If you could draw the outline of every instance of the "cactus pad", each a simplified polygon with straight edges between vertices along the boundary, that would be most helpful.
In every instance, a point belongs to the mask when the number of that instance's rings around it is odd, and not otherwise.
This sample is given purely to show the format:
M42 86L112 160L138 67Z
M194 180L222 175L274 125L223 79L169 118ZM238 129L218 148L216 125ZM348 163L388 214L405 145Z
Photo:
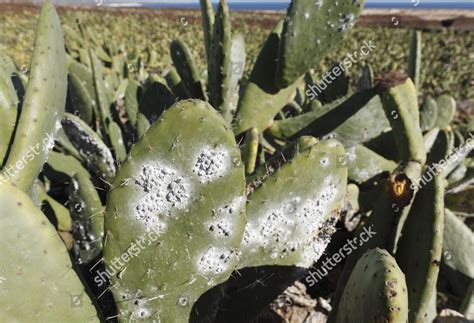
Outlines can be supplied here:
M404 323L408 322L408 306L407 287L404 275L393 257L385 250L377 248L367 251L357 263L349 279L339 306L339 310L336 323L369 322Z
M106 233L104 254L109 271L115 270L115 259L137 252L121 269L124 273L113 277L113 292L119 308L119 320L124 321L140 318L148 320L159 319L171 322L187 322L193 304L205 291L227 279L236 265L245 219L244 170L239 151L232 133L220 115L207 103L196 100L186 100L178 103L165 112L133 148L118 173L108 199L106 214ZM145 243L140 249L136 244L140 239Z

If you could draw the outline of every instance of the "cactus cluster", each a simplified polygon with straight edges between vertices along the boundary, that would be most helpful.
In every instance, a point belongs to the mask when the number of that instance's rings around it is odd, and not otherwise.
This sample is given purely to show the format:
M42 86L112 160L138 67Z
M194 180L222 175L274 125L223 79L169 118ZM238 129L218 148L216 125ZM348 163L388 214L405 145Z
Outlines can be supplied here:
M248 80L243 80L246 58L245 44L241 35L233 35L228 3L221 0L215 13L210 0L201 0L207 69L200 72L192 49L180 38L170 42L171 63L167 69L159 72L149 67L157 58L152 49L147 62L111 38L99 39L80 23L78 31L61 24L51 1L46 1L41 11L29 78L19 72L12 59L0 52L0 211L0 232L7 259L1 259L0 317L9 321L62 321L67 317L75 321L162 322L251 322L284 290L306 274L337 239L336 228L358 214L360 220L346 233L352 236L371 226L378 234L352 253L346 260L332 301L331 322L430 322L436 315L436 287L441 262L447 269L449 280L464 301L461 310L472 320L472 248L466 250L457 237L473 242L473 234L458 215L468 213L472 189L471 128L455 120L456 102L451 96L425 97L419 110L421 35L414 32L409 64L410 78L396 72L374 79L371 65L365 67L354 93L345 74L337 79L315 101L305 91L316 82L312 68L343 40L344 33L355 23L365 1L324 1L292 0L285 17L272 30L262 48ZM63 30L68 36L64 45Z

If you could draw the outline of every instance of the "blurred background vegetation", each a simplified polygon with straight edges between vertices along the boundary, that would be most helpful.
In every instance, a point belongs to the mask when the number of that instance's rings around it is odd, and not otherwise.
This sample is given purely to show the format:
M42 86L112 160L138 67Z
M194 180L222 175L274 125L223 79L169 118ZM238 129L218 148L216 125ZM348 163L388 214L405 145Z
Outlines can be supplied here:
M122 44L129 50L135 47L139 55L145 57L147 47L158 53L158 59L152 64L158 73L165 70L171 63L169 52L170 42L177 37L184 40L192 50L200 69L205 73L205 57L203 37L200 18L200 11L171 9L153 10L66 9L62 7L60 14L63 23L78 31L77 24L81 24L99 39L107 36ZM474 31L462 31L445 28L441 30L423 30L422 88L424 94L439 95L445 93L452 95L459 101L474 101L474 82L473 78L474 58ZM410 43L410 30L405 28L369 28L360 26L353 29L347 36L341 47L334 50L331 55L314 68L316 72L321 74L333 64L340 61L349 53L358 50L364 41L372 40L377 47L370 55L359 61L349 71L352 80L357 79L363 65L367 62L371 64L376 75L395 69L406 70ZM32 18L36 8L30 7L2 5L0 13L0 48L15 59L17 65L26 71L32 50L36 21ZM247 55L246 76L249 73L263 42L277 21L283 17L285 13L245 12L234 12L232 16L232 26L234 31L242 34L245 38Z

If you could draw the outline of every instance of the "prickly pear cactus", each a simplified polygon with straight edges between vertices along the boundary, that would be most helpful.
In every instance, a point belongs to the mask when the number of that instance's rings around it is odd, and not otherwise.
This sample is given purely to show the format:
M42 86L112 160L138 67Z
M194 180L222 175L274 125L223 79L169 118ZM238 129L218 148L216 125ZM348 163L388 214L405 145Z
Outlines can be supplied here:
M200 0L201 13L202 17L202 21L204 33L205 45L206 53L209 59L210 53L213 33L214 19L214 13L211 0Z
M433 317L428 317L428 310L431 299L436 291L436 284L441 260L444 225L444 187L443 178L438 175L431 181L424 186L417 195L409 214L402 233L396 255L396 259L405 274L407 279L407 283L410 287L408 294L409 299L410 321L417 322L428 322L433 320ZM425 228L421 231L415 228ZM412 247L416 245L416 250Z
M367 322L383 322L404 323L408 322L408 301L407 286L404 274L393 257L385 250L377 248L366 252L358 262L353 271L346 286L339 308L339 313L336 323Z
M421 31L413 31L411 37L410 49L408 69L408 76L412 79L414 83L416 88L419 88L420 84L420 80L422 53L422 35Z
M279 89L275 86L273 76L276 69L276 63L283 24L283 22L279 22L275 28L271 33L263 46L258 56L249 78L249 81L241 97L238 108L234 130L236 134L242 133L250 128L254 127L261 131L270 126L274 117L290 100L294 93L298 84L295 82L289 86L283 89Z
M331 221L331 217L337 216L337 210L341 209L347 180L347 170L345 166L345 154L343 146L334 140L321 142L298 154L269 177L249 195L247 209L247 222L239 267L271 265L289 265L307 268L321 255L327 242L327 231Z
M106 213L106 234L104 252L108 270L115 273L112 279L112 290L118 306L120 322L138 319L149 321L159 319L171 322L183 322L188 320L193 305L202 294L212 287L226 280L236 266L245 222L244 168L232 132L214 109L205 102L189 100L179 102L167 111L161 117L132 149L129 156L120 169L109 194ZM116 259L131 257L121 268L117 268Z
M294 303L285 301L298 288L297 279L308 283L312 298L331 295L328 322L431 322L446 299L472 320L472 261L466 243L472 240L471 224L473 167L472 119L467 108L448 94L430 98L419 85L422 77L432 82L421 66L422 51L420 32L413 32L407 77L397 71L398 62L389 62L387 75L376 77L377 56L374 50L358 81L350 78L361 73L347 70L350 56L338 63L326 55L336 48L363 8L363 0L292 0L285 17L273 28L247 76L246 55L253 61L258 34L232 17L226 0L220 0L215 13L210 0L201 0L205 49L194 46L198 37L186 37L186 44L172 35L164 34L171 57L157 57L161 50L147 33L133 33L137 16L146 28L154 18L123 14L110 21L108 12L100 11L100 20L90 11L74 10L73 23L67 9L61 12L62 27L50 1L43 5L29 73L2 52L0 58L0 228L2 259L0 263L0 320L13 321L97 321L96 308L102 321L137 322L261 322L264 314L284 316L284 321L303 321L293 315L303 303L313 317L320 308L302 292ZM341 266L310 284L314 270L331 263L330 257ZM321 82L321 72L329 66L340 66L341 73L327 85ZM9 23L13 10L0 11L0 28ZM369 235L354 248L350 241L365 232ZM192 33L196 18L180 21ZM27 37L14 35L19 44ZM244 35L231 34L239 28ZM336 252L345 262L336 261Z
M282 32L282 37L278 55L278 66L276 72L276 83L279 88L285 88L294 82L308 70L320 61L328 51L336 46L342 38L344 33L352 27L363 8L365 0L348 0L336 1L320 0L316 1L312 0L301 0L297 1L292 1L286 16Z
M42 8L38 24L34 51L30 65L31 73L21 111L21 115L18 121L11 149L6 160L4 169L14 169L11 174L7 174L9 179L24 190L29 190L40 172L54 141L54 137L59 126L59 122L65 107L67 83L66 54L64 48L63 34L58 16L51 2L47 0ZM29 159L28 167L18 165Z
M419 112L415 86L411 80L400 74L395 73L391 73L379 80L378 88L381 93L381 98L386 115L394 131L398 134L395 139L401 160L410 160L418 162L422 164L426 163L426 154L423 143L423 137L419 124Z
M98 257L102 251L103 238L104 234L104 217L102 204L93 184L88 177L81 174L75 174L72 179L70 186L69 208L72 215L73 221L72 231L75 241L73 250L76 259L80 264L85 263L89 263Z
M1 274L2 288L0 295L0 301L2 305L0 312L3 321L10 322L25 322L29 321L48 322L56 322L65 317L70 317L82 322L99 322L96 311L73 268L67 250L57 233L44 214L39 211L27 195L18 188L9 183L0 184L0 233L2 237L0 244L2 252L2 270Z
M17 94L11 80L11 73L15 71L7 69L7 66L3 66L8 64L2 60L0 63L0 139L0 158L3 160L6 154L13 135L17 116L17 106L19 102Z
M82 158L89 168L100 177L110 182L114 178L116 171L116 167L114 163L113 155L109 149L99 136L79 118L70 114L65 114L64 118L61 121L64 130L74 146L79 152Z
M210 91L210 104L220 111L226 121L230 122L232 118L229 98L230 84L232 76L231 57L232 42L230 14L227 2L226 0L220 0L216 13L213 29L212 41L210 47L209 65L208 72L209 78L208 82Z
M252 192L248 195L247 218L238 268L239 275L235 275L228 283L224 291L225 296L219 305L220 311L217 316L217 322L245 322L250 320L287 287L293 282L304 275L305 269L310 267L323 253L332 235L339 211L342 207L347 183L347 171L344 160L344 149L341 144L333 140L316 143L306 149L297 150L291 159L272 174L267 174L265 181L259 178L252 185ZM253 298L251 305L243 300Z

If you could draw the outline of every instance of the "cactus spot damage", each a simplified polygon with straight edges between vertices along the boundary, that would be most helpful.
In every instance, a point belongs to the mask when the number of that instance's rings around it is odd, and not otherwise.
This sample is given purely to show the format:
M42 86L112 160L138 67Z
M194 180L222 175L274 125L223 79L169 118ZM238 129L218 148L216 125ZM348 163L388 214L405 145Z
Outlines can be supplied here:
M199 178L200 183L208 183L224 175L226 171L229 167L229 155L228 151L224 148L220 147L205 147L200 150L198 154L192 170Z
M102 163L107 166L107 171L114 175L116 171L113 155L108 148L102 143L98 141L83 129L80 124L74 120L65 117L60 121L68 137L75 147L79 147L79 151L86 157L87 163L96 168L94 161L99 155ZM106 173L101 175L105 177Z
M322 228L327 224L326 218L329 217L328 210L329 205L333 200L336 194L336 185L330 184L314 198L311 198L303 202L297 197L284 201L276 207L269 210L261 217L259 223L247 223L245 230L243 243L248 245L252 248L262 247L272 253L272 258L285 257L292 253L298 252L303 255L302 264L310 264L319 258L329 240L324 237L315 238L318 232L326 228Z
M234 198L232 201L218 208L217 211L213 211L213 221L209 222L206 224L209 231L213 233L214 236L223 238L232 236L234 232L233 228L234 226L234 221L239 219L238 215L242 210L245 205L246 200L242 196Z
M147 226L156 228L161 226L158 216L159 214L170 215L171 209L181 209L185 208L190 198L190 189L189 185L183 176L175 169L160 163L153 164L145 164L142 168L140 173L134 182L142 188L145 194L136 207L136 218Z
M201 256L198 261L198 268L201 273L214 275L222 273L229 269L229 262L238 255L232 250L220 248L210 247Z

